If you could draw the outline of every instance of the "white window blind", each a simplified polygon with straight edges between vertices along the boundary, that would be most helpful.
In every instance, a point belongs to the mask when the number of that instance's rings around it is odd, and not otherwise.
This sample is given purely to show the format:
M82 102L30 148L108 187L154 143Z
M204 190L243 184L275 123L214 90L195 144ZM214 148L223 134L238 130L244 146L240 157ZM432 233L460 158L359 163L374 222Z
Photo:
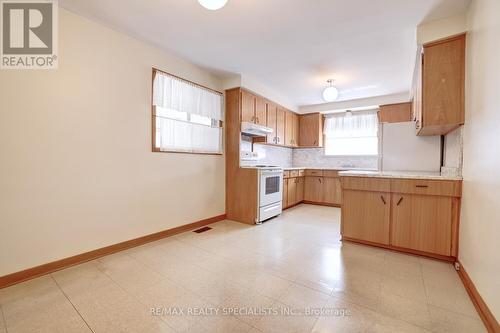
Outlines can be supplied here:
M350 117L345 114L331 115L326 117L324 126L325 144L325 155L340 156L357 156L378 155L378 123L377 110L372 111L354 112Z
M219 93L160 71L156 71L153 84L153 104L155 111L154 115L156 127L155 140L155 147L160 151L167 151L201 153L212 153L221 154L223 150L223 132L222 128L223 112L223 96Z

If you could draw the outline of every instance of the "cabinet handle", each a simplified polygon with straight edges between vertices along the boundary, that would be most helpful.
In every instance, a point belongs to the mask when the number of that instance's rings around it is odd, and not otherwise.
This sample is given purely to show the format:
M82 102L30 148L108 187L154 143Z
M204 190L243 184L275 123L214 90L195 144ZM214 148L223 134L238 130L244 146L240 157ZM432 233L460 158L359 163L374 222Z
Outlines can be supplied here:
M427 188L430 186L426 185L416 185L417 188Z
M320 178L318 178L319 183L322 183L322 179Z
M255 118L257 125L259 122L259 118L257 117L255 117Z
M313 145L316 145L317 141L318 140L314 140Z
M398 207L400 205L404 198L402 197L398 200L397 205Z
M381 195L380 197L381 199L385 206L386 203L385 198Z

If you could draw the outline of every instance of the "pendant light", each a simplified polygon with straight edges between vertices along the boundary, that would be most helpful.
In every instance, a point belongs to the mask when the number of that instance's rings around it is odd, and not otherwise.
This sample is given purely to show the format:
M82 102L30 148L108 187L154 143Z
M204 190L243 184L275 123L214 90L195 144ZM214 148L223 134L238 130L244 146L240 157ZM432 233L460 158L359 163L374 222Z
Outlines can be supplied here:
M228 0L198 0L199 3L204 7L209 10L217 10L222 8L223 7L224 7Z
M336 100L337 100L339 93L337 88L333 86L334 79L330 79L326 81L329 85L328 87L324 89L323 94L323 99L327 102L332 102Z

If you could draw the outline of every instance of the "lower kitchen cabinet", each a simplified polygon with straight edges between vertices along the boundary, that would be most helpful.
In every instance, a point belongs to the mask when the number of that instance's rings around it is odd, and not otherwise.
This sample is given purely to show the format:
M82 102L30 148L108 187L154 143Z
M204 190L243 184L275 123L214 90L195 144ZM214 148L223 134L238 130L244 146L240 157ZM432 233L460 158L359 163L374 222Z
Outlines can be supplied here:
M297 177L297 183L296 196L296 200L297 202L301 202L304 201L305 180L305 177Z
M316 203L322 202L323 198L323 177L305 177L305 186L304 199L305 201L314 202L318 202Z
M453 198L449 197L406 194L393 194L392 204L393 210L393 220L391 238L391 244L395 246L448 256L451 255L452 206L453 202Z
M348 190L343 192L342 215L342 235L345 237L382 244L389 245L390 211L390 193L381 192L359 191L354 191Z
M461 181L447 180L405 179L393 179L369 177L342 177L342 204L341 227L342 237L348 240L364 242L398 250L433 257L450 261L456 260L458 248L458 235L461 189Z
M322 202L328 204L336 205L340 205L341 203L341 189L340 178L332 178L324 177L323 180L323 197Z
M288 200L288 179L283 179L282 199L282 207L285 208L289 206L287 204Z
M296 182L298 178L296 177L292 178L289 178L287 181L288 184L287 189L288 194L287 197L287 207L290 206L297 204L297 197L296 193L297 189Z

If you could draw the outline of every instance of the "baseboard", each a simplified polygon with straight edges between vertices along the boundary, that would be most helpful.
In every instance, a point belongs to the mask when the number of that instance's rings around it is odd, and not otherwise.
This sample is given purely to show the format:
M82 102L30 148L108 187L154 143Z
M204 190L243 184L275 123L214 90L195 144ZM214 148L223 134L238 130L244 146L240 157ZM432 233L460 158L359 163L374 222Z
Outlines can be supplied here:
M226 214L213 217L159 232L140 237L80 254L17 272L0 277L0 289L28 280L54 272L66 268L105 256L114 253L168 237L187 231L211 224L226 219Z
M491 333L500 333L500 327L498 322L493 314L490 310L487 305L482 298L469 276L461 263L459 261L459 266L460 268L457 272L464 285L466 290L487 329Z

